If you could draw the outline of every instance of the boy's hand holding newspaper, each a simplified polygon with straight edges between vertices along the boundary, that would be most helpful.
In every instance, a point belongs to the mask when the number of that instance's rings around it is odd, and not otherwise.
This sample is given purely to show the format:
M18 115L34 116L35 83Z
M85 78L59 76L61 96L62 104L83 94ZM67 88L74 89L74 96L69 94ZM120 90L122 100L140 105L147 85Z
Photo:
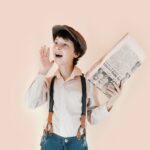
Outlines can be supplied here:
M108 101L106 102L108 111L110 111L113 106L113 105L115 102L119 97L120 96L122 91L123 81L121 81L119 86L114 82L111 83L115 86L113 87L109 87L108 86L107 91L110 95L110 97Z

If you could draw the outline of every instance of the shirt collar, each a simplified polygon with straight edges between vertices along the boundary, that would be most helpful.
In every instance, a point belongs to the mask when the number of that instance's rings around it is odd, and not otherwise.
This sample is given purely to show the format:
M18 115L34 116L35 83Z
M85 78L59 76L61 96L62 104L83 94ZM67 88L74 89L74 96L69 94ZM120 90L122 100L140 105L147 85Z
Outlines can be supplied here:
M74 66L74 68L70 76L66 81L72 79L73 79L77 76L81 76L82 74L81 70L79 70L81 69L76 66ZM56 77L60 79L60 78L63 79L60 73L60 72L58 68L54 74Z

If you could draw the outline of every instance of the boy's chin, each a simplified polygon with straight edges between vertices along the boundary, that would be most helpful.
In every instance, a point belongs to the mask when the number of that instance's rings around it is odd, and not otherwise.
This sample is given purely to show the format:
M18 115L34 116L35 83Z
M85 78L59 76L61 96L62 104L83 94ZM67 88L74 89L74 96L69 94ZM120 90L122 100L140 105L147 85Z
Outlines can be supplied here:
M54 62L58 65L63 65L65 63L61 60L55 59Z
M59 66L66 66L70 63L62 61L58 60L54 60L55 63Z

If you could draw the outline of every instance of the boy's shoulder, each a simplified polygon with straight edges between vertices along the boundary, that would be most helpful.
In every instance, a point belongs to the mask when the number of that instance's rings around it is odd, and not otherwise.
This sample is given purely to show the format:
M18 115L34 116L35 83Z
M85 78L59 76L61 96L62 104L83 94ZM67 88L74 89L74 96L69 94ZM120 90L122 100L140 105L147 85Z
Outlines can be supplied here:
M46 78L47 82L49 82L50 83L52 79L54 76L55 75L50 75L52 76L47 76Z
M45 81L46 87L50 87L51 81L54 76L55 75L53 75L45 77Z

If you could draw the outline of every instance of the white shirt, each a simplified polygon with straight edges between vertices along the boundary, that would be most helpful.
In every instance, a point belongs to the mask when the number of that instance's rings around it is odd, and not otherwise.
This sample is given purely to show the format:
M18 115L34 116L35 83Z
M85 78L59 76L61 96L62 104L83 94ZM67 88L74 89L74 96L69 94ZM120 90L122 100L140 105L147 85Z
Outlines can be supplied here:
M81 103L82 95L82 88L80 76L82 73L80 69L76 66L75 66L73 71L68 79L64 81L58 69L55 73L56 77L54 84L54 102L53 111L54 111L52 120L53 128L53 132L61 136L66 137L76 136L78 128L79 128L81 122L80 121L81 114L82 110L82 101ZM31 108L36 108L47 102L47 109L49 109L49 89L52 76L48 77L42 74L38 73L36 77L29 87L26 92L25 99L27 103L27 106ZM87 104L90 100L90 104L87 109L94 107L92 106L97 106L96 108L92 109L92 113L87 113L86 124L87 127L87 121L91 124L95 124L99 122L109 114L109 111L107 110L106 103L102 105L100 105L96 91L96 87L91 83L87 80L86 79L87 99Z

